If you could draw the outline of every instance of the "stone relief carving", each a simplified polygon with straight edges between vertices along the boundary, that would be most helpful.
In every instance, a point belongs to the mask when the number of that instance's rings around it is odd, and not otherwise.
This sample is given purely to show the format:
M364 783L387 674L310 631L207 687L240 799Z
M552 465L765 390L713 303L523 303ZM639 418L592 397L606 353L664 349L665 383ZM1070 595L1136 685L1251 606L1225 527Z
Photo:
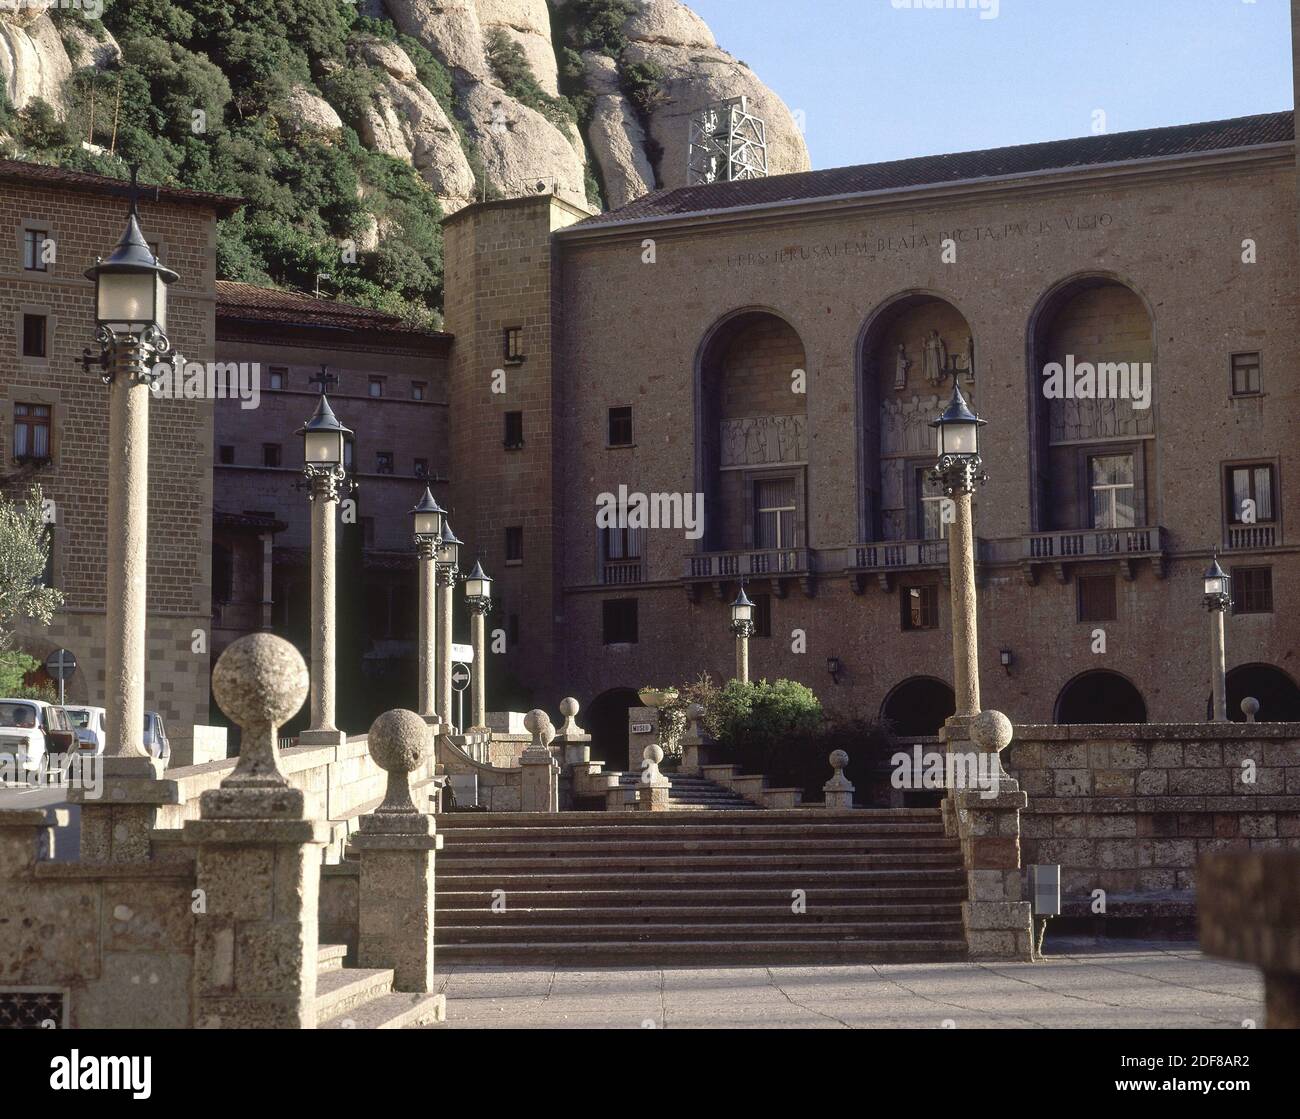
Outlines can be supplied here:
M923 372L928 383L932 386L938 386L945 376L948 365L948 351L946 345L936 329L931 331L924 344Z
M933 431L927 425L943 411L937 394L923 397L914 394L911 398L888 398L881 404L881 455L920 453L927 453L933 449Z
M749 417L721 421L721 463L722 467L758 465L804 461L806 457L807 439L807 418L801 415Z
M1109 398L1097 400L1067 398L1049 401L1049 439L1051 443L1060 443L1112 438L1136 438L1155 434L1154 416L1151 409L1135 409L1129 400Z

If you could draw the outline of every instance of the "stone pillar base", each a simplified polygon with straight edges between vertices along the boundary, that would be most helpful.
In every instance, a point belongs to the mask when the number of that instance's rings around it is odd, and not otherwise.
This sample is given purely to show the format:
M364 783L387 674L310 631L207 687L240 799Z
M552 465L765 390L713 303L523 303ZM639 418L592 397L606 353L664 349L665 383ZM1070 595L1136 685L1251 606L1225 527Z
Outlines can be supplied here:
M638 787L638 796L637 807L643 811L667 811L670 807L670 784L668 779L660 777L647 783L643 782Z
M151 857L150 831L155 826L158 806L176 803L178 794L174 783L162 780L163 761L147 756L106 756L96 760L102 768L103 783L99 796L92 798L87 788L70 789L68 801L81 807L80 856L84 862L144 862Z
M305 746L341 746L346 744L347 736L345 731L334 729L309 729L300 732L298 736L298 744Z
M426 815L406 813L372 813L362 817L359 832L351 841L360 856L358 963L361 968L391 968L394 972L394 991L428 993L434 986L434 853L441 845L441 837L435 834L434 821Z

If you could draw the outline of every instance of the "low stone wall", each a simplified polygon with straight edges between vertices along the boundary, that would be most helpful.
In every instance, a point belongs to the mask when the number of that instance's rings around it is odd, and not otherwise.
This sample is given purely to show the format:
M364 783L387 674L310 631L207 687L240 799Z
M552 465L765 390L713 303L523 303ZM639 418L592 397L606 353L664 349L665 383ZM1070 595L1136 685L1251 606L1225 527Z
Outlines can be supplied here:
M478 805L491 811L520 811L522 802L522 771L516 758L510 766L498 766L478 761L470 757L445 735L437 739L436 759L441 772L449 777L474 777L476 781ZM495 734L491 746L496 744ZM489 746L489 757L493 756Z
M1023 863L1061 864L1063 915L1077 917L1094 915L1094 890L1105 890L1106 916L1143 919L1190 919L1194 911L1194 870L1198 857L1209 852L1300 847L1300 723L1221 724L1223 723L1057 726L1018 726L1003 763L1030 798L1021 819Z

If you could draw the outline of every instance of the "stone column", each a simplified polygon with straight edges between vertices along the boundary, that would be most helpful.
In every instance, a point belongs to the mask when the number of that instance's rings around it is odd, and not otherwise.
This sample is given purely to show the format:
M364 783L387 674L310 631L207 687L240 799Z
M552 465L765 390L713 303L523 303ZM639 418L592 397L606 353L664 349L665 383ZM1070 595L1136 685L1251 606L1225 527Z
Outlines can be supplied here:
M458 572L455 566L438 565L437 574L438 587L439 633L437 641L438 678L437 683L438 718L443 727L452 727L452 704L453 690L451 680L452 673L453 611L454 590Z
M352 844L360 856L358 964L363 968L392 968L395 991L431 993L434 982L434 855L440 844L432 817L418 810L410 794L409 777L423 766L431 750L431 729L421 716L403 709L380 714L369 729L368 750L378 766L388 773L386 796L377 810L362 817Z
M547 732L550 728L550 721L545 711L535 708L525 716L524 727L532 736L532 741L519 757L522 771L521 810L535 812L559 812L559 768L547 744Z
M291 786L278 768L278 727L300 709L309 689L308 671L296 648L274 635L258 633L237 640L221 655L213 672L212 687L219 706L243 731L238 765L219 787L200 794L200 818L184 823L184 841L196 848L197 915L194 964L195 1026L201 1028L314 1028L318 941L318 897L321 849L327 837L327 825L309 818L304 792Z
M703 766L711 761L710 748L713 744L713 740L703 722L705 711L704 706L697 704L689 704L686 710L687 726L682 740L683 754L679 772L682 776L701 776Z
M1212 690L1213 722L1227 722L1226 695L1225 607L1211 607L1209 611L1210 619L1211 682Z
M312 538L311 663L311 724L299 741L332 741L340 738L336 725L336 672L335 655L337 634L336 613L336 507L340 494L340 480L333 471L313 474L309 480Z
M737 632L736 637L736 679L742 683L749 683L749 641L748 634L744 632Z
M658 767L664 756L662 748L655 743L646 747L643 753L643 763L638 788L638 798L637 807L643 811L664 811L670 808L670 780L662 774Z
M849 757L845 751L837 749L831 752L828 759L833 770L832 778L823 786L824 798L824 807L828 809L852 809L855 787L843 773L849 761Z
M437 599L436 574L436 544L431 541L417 543L418 556L419 610L418 656L419 670L418 694L419 698L418 710L428 720L436 720L437 714Z
M1266 1029L1300 1029L1300 852L1279 850L1212 852L1199 858L1196 876L1197 902L1201 946L1206 953L1256 965L1264 974Z
M955 506L955 516L950 528L948 544L950 575L954 670L954 686L957 716L972 716L980 712L980 696L972 502L972 493L964 488L954 488L949 495Z
M485 617L491 606L491 600L474 601L468 602L471 618L471 636L473 655L472 676L471 680L472 718L470 731L486 731L486 662L485 639Z
M967 883L967 900L962 903L963 923L970 956L974 959L1033 959L1032 907L1024 900L1020 856L1020 811L1027 806L1027 796L1001 766L1000 754L1011 742L1013 729L1008 717L992 709L967 720L956 716L945 725L949 755L959 755L966 765L955 772L976 774L977 782L950 790L946 803L950 823L960 841Z

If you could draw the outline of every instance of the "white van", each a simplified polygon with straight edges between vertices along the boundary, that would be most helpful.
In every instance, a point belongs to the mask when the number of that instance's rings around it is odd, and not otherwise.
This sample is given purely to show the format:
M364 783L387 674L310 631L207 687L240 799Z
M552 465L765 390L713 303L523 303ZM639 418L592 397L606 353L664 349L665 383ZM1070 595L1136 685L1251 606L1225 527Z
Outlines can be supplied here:
M0 698L0 776L23 781L40 776L51 754L66 755L73 750L76 737L65 712L60 708L41 700Z
M104 708L81 705L65 705L65 710L78 741L78 752L84 756L99 756L103 754L106 743L106 713Z

